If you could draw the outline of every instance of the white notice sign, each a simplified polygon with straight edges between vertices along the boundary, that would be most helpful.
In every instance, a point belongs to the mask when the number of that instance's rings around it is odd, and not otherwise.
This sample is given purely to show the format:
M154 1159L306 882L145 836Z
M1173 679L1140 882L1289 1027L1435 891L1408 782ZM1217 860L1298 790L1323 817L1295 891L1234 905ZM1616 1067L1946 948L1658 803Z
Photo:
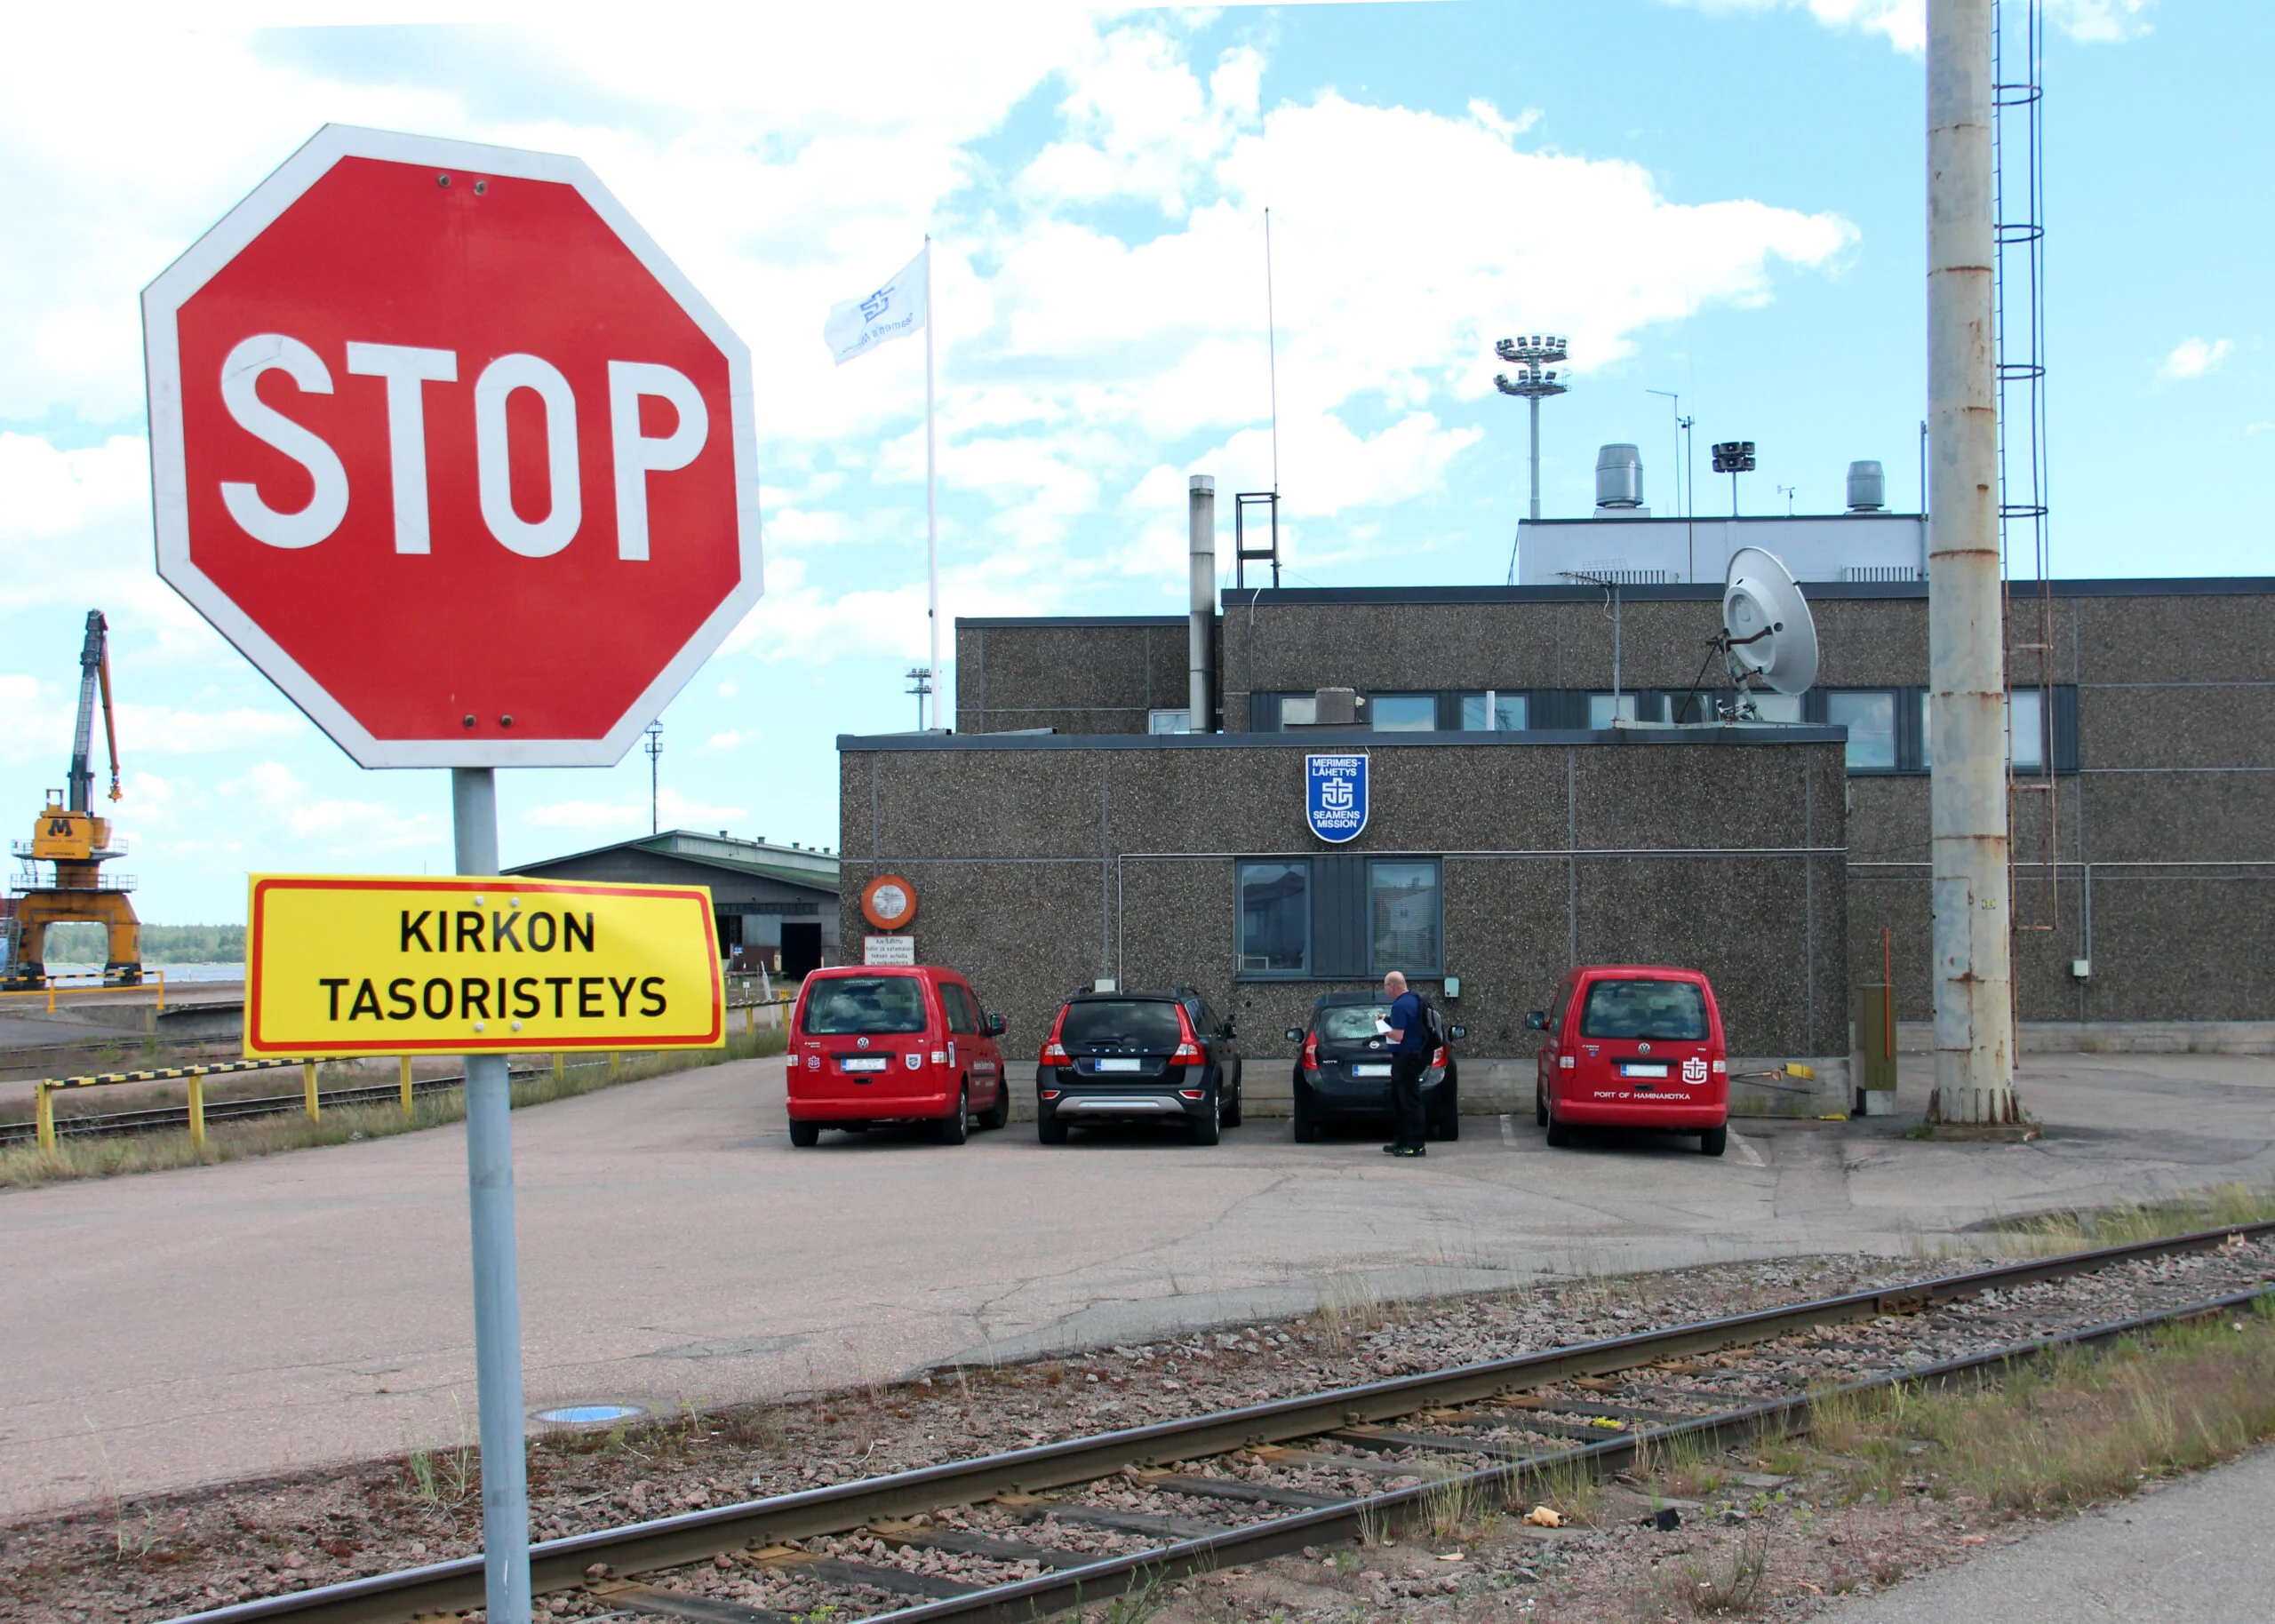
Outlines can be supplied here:
M870 935L864 940L864 964L871 966L914 966L916 962L913 935Z

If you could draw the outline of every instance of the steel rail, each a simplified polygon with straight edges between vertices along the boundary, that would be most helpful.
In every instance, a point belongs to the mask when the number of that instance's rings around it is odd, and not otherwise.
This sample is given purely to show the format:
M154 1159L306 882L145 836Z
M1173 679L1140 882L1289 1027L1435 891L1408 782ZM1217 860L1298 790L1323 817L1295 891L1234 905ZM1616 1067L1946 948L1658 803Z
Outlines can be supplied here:
M1529 1477L1577 1469L1600 1477L1655 1447L1692 1438L1726 1446L1765 1435L1807 1432L1814 1406L1830 1398L1981 1377L2052 1355L2261 1304L2265 1291L2235 1294L1870 1378L1829 1389L1664 1426L1635 1429L1598 1444L1557 1451L1241 1527L929 1604L867 1616L859 1624L925 1624L952 1620L977 1624L1031 1624L1037 1619L1114 1596L1138 1586L1287 1555L1304 1548L1358 1540L1369 1528L1394 1533L1433 1497L1518 1487Z
M59 1138L101 1138L188 1126L188 1111L187 1104L116 1112L55 1117L55 1130ZM298 1094L206 1101L203 1111L208 1123L304 1111L305 1095ZM400 1083L387 1082L320 1090L317 1102L324 1108L395 1103L400 1096ZM35 1141L37 1133L36 1121L0 1121L0 1146ZM463 1074L414 1079L411 1091L416 1098L464 1087ZM510 1076L527 1077L545 1074L549 1066L515 1068ZM157 1074L156 1080L171 1080L191 1074L186 1070ZM571 1071L603 1064L602 1060L571 1063Z
M2218 1249L2234 1237L2275 1235L2275 1222L2262 1222L2048 1257L1380 1381L938 1465L545 1541L531 1548L532 1587L538 1594L576 1588L596 1562L619 1576L687 1564L740 1548L775 1545L1012 1493L1029 1493L1112 1477L1125 1467L1206 1457L1664 1360L1767 1341L1818 1326L1929 1310L1984 1293L2086 1274L2121 1262ZM289 1618L298 1624L408 1624L419 1615L464 1611L483 1605L484 1567L477 1555L185 1615L174 1624L247 1624ZM1618 1438L1553 1459L1581 1461L1626 1440ZM1351 1504L1401 1503L1399 1493ZM1213 1550L1229 1535L1190 1543Z

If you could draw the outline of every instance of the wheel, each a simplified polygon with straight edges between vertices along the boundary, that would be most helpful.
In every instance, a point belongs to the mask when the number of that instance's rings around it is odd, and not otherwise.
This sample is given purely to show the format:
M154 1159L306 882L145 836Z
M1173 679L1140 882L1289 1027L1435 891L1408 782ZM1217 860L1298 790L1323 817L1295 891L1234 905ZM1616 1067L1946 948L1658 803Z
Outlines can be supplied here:
M1295 1084L1295 1142L1298 1144L1316 1144L1320 1140L1320 1113L1301 1083Z
M1536 1095L1536 1125L1545 1128L1549 1123L1549 1115L1545 1096L1537 1082Z
M1460 1136L1460 1118L1457 1096L1450 1081L1445 1089L1442 1102L1433 1113L1426 1128L1427 1137L1441 1141L1457 1141Z
M1230 1082L1230 1103L1225 1110L1222 1117L1223 1126L1232 1127L1241 1126L1242 1118L1241 1080L1241 1061L1236 1058L1232 1062Z
M1703 1131L1701 1137L1701 1152L1710 1157L1722 1157L1726 1152L1728 1131L1726 1124Z
M1047 1145L1063 1145L1067 1142L1068 1133L1067 1125L1059 1119L1055 1112L1046 1111L1037 1118L1038 1136L1041 1142Z
M794 1120L788 1123L790 1142L794 1147L810 1148L818 1144L821 1127L820 1123Z
M1220 1142L1223 1112L1223 1095L1220 1088L1211 1094L1206 1103L1207 1109L1204 1115L1191 1119L1190 1127L1193 1143L1201 1146L1213 1146Z
M1546 1143L1552 1147L1563 1147L1571 1143L1571 1130L1556 1118L1552 1105L1545 1105L1544 1112Z
M1006 1126L1009 1119L1010 1106L1008 1084L998 1076L996 1082L997 1092L995 1100L978 1119L978 1126L988 1130L999 1130Z
M957 1145L966 1142L970 1126L969 1081L960 1085L955 1104L950 1113L936 1122L934 1131L936 1140L942 1144Z

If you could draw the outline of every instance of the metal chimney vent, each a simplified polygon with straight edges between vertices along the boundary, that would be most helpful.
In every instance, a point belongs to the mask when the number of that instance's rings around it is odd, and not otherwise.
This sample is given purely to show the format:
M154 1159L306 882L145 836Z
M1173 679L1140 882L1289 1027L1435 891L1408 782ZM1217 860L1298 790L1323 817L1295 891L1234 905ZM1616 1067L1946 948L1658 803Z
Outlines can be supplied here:
M1846 481L1846 505L1849 512L1880 512L1885 505L1885 478L1882 464L1874 460L1857 460L1848 466Z
M1642 466L1639 447L1631 443L1616 443L1600 446L1595 467L1596 507L1626 509L1640 507L1643 499Z

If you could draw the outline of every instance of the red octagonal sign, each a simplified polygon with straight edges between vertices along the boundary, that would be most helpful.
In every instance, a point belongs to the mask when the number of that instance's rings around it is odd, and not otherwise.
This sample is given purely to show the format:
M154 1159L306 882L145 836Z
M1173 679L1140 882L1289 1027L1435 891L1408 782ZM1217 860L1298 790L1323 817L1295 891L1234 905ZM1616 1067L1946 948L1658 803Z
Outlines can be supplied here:
M605 765L613 762L735 625L762 590L748 350L580 160L329 125L150 285L144 297L159 573L364 767Z

